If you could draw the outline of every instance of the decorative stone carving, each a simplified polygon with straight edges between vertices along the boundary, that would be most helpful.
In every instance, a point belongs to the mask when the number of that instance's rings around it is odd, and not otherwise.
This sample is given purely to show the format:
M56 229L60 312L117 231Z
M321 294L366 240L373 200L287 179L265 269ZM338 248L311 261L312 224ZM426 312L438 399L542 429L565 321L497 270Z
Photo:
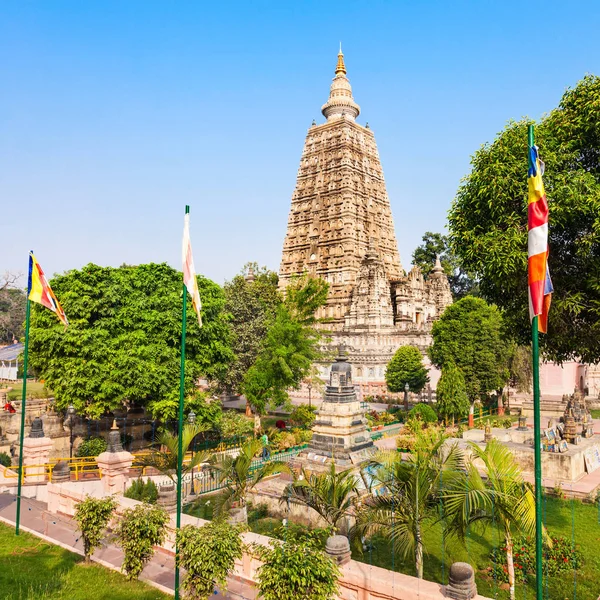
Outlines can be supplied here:
M357 383L365 395L385 392L384 369L399 346L408 344L416 346L424 353L431 342L431 325L452 301L449 283L439 259L426 279L416 266L406 275L401 264L390 205L373 130L355 122L361 110L354 101L343 57L340 52L329 99L322 109L326 122L312 125L307 133L291 203L279 274L280 289L284 290L293 276L307 272L329 282L329 293L326 305L315 316L327 319L326 328L332 332L330 349L340 344L350 347L349 362L361 368Z
M449 583L446 589L446 596L458 600L472 600L477 597L477 587L476 587L473 567L469 564L464 562L458 562L451 565L449 575Z
M43 423L40 417L35 417L32 423L30 432L29 437L34 439L39 438L44 438Z
M66 482L70 481L70 467L68 461L59 461L54 467L52 471L52 483L59 483Z
M33 421L30 433L23 441L23 463L25 468L24 477L25 481L30 482L43 482L46 478L46 466L53 443L51 439L44 436L41 418L37 417Z
M161 506L168 512L175 512L177 507L177 495L175 485L172 483L168 484L159 486L158 491L158 496L157 503Z
M106 494L111 494L115 493L122 494L125 489L126 483L129 477L129 470L133 462L133 455L122 448L120 441L120 434L115 420L109 434L109 446L107 450L99 455L96 460L102 477L102 481L103 489Z

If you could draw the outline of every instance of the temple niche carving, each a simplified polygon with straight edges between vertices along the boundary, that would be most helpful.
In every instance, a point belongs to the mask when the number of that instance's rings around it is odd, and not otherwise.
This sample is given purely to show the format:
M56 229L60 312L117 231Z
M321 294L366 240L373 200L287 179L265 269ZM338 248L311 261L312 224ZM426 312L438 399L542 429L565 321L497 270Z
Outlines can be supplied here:
M431 273L424 275L414 266L407 275L401 265L390 204L374 135L371 129L355 122L361 110L354 100L343 57L340 51L328 101L321 108L327 122L318 125L314 123L307 133L290 210L279 275L282 290L294 275L308 272L329 282L328 302L316 316L328 318L327 329L332 332L331 348L344 344L354 371L354 379L365 393L381 393L385 390L384 377L385 367L398 347L404 344L416 345L424 352L431 342L431 325L452 301L448 280L438 260ZM329 367L322 364L322 376L329 380Z

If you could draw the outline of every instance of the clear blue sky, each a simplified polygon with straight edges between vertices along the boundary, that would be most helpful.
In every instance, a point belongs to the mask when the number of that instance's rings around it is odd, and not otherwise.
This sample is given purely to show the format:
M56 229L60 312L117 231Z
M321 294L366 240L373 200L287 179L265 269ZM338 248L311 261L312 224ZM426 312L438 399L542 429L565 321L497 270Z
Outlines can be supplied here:
M460 179L468 173L470 156L482 143L492 140L510 118L538 117L556 106L565 88L574 85L586 72L600 73L600 2L326 1L227 2L3 0L0 4L0 269L26 270L28 249L33 248L48 275L93 262L104 265L166 261L179 268L184 204L191 205L192 238L197 270L221 283L251 259L277 270L290 202L306 131L313 118L321 123L320 106L326 101L341 39L356 101L362 106L359 122L369 121L378 142L404 267L425 230L441 231Z

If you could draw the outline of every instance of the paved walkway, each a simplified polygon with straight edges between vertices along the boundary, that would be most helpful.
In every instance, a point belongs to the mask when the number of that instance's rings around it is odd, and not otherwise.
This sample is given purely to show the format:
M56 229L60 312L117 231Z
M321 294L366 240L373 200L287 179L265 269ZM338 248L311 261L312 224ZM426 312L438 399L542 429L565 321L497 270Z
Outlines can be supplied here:
M83 544L73 520L67 516L49 513L46 504L38 501L23 498L21 508L21 525L24 531L28 531L66 549L83 556ZM140 579L158 588L163 592L174 595L174 557L162 551L157 551L142 573ZM110 543L94 552L92 560L108 568L119 571L122 563L123 554L120 548ZM14 526L16 517L16 497L11 494L1 494L0 499L0 519L5 523ZM216 593L213 598L222 600L227 597Z

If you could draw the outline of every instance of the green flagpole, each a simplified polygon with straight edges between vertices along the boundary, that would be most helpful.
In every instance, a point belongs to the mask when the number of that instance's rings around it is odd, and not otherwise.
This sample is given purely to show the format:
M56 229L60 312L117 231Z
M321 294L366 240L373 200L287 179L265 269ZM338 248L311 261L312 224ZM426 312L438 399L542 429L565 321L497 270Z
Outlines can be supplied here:
M30 320L30 307L31 303L29 299L30 286L28 282L26 310L25 339L23 369L22 400L21 401L21 418L20 427L19 450L18 484L17 495L16 520L15 533L18 537L20 530L21 496L23 476L23 450L25 423L26 405L26 391L28 364L28 351Z
M183 451L182 437L183 431L184 397L185 367L186 318L187 306L187 289L184 281L183 285L182 322L181 353L180 372L179 418L178 429L177 494L176 534L180 530L181 514L181 499ZM180 578L179 565L179 549L176 541L175 568L175 600L179 600L179 582ZM185 215L189 214L189 205L185 206Z
M535 480L535 506L536 528L536 600L543 600L543 571L542 558L543 554L542 543L543 526L542 521L542 478L541 455L541 433L539 367L538 320L538 316L534 316L532 320L532 351L533 373L534 413L534 440ZM534 147L534 126L529 124L528 133L528 148ZM531 163L531 152L528 152L529 169L533 167Z

